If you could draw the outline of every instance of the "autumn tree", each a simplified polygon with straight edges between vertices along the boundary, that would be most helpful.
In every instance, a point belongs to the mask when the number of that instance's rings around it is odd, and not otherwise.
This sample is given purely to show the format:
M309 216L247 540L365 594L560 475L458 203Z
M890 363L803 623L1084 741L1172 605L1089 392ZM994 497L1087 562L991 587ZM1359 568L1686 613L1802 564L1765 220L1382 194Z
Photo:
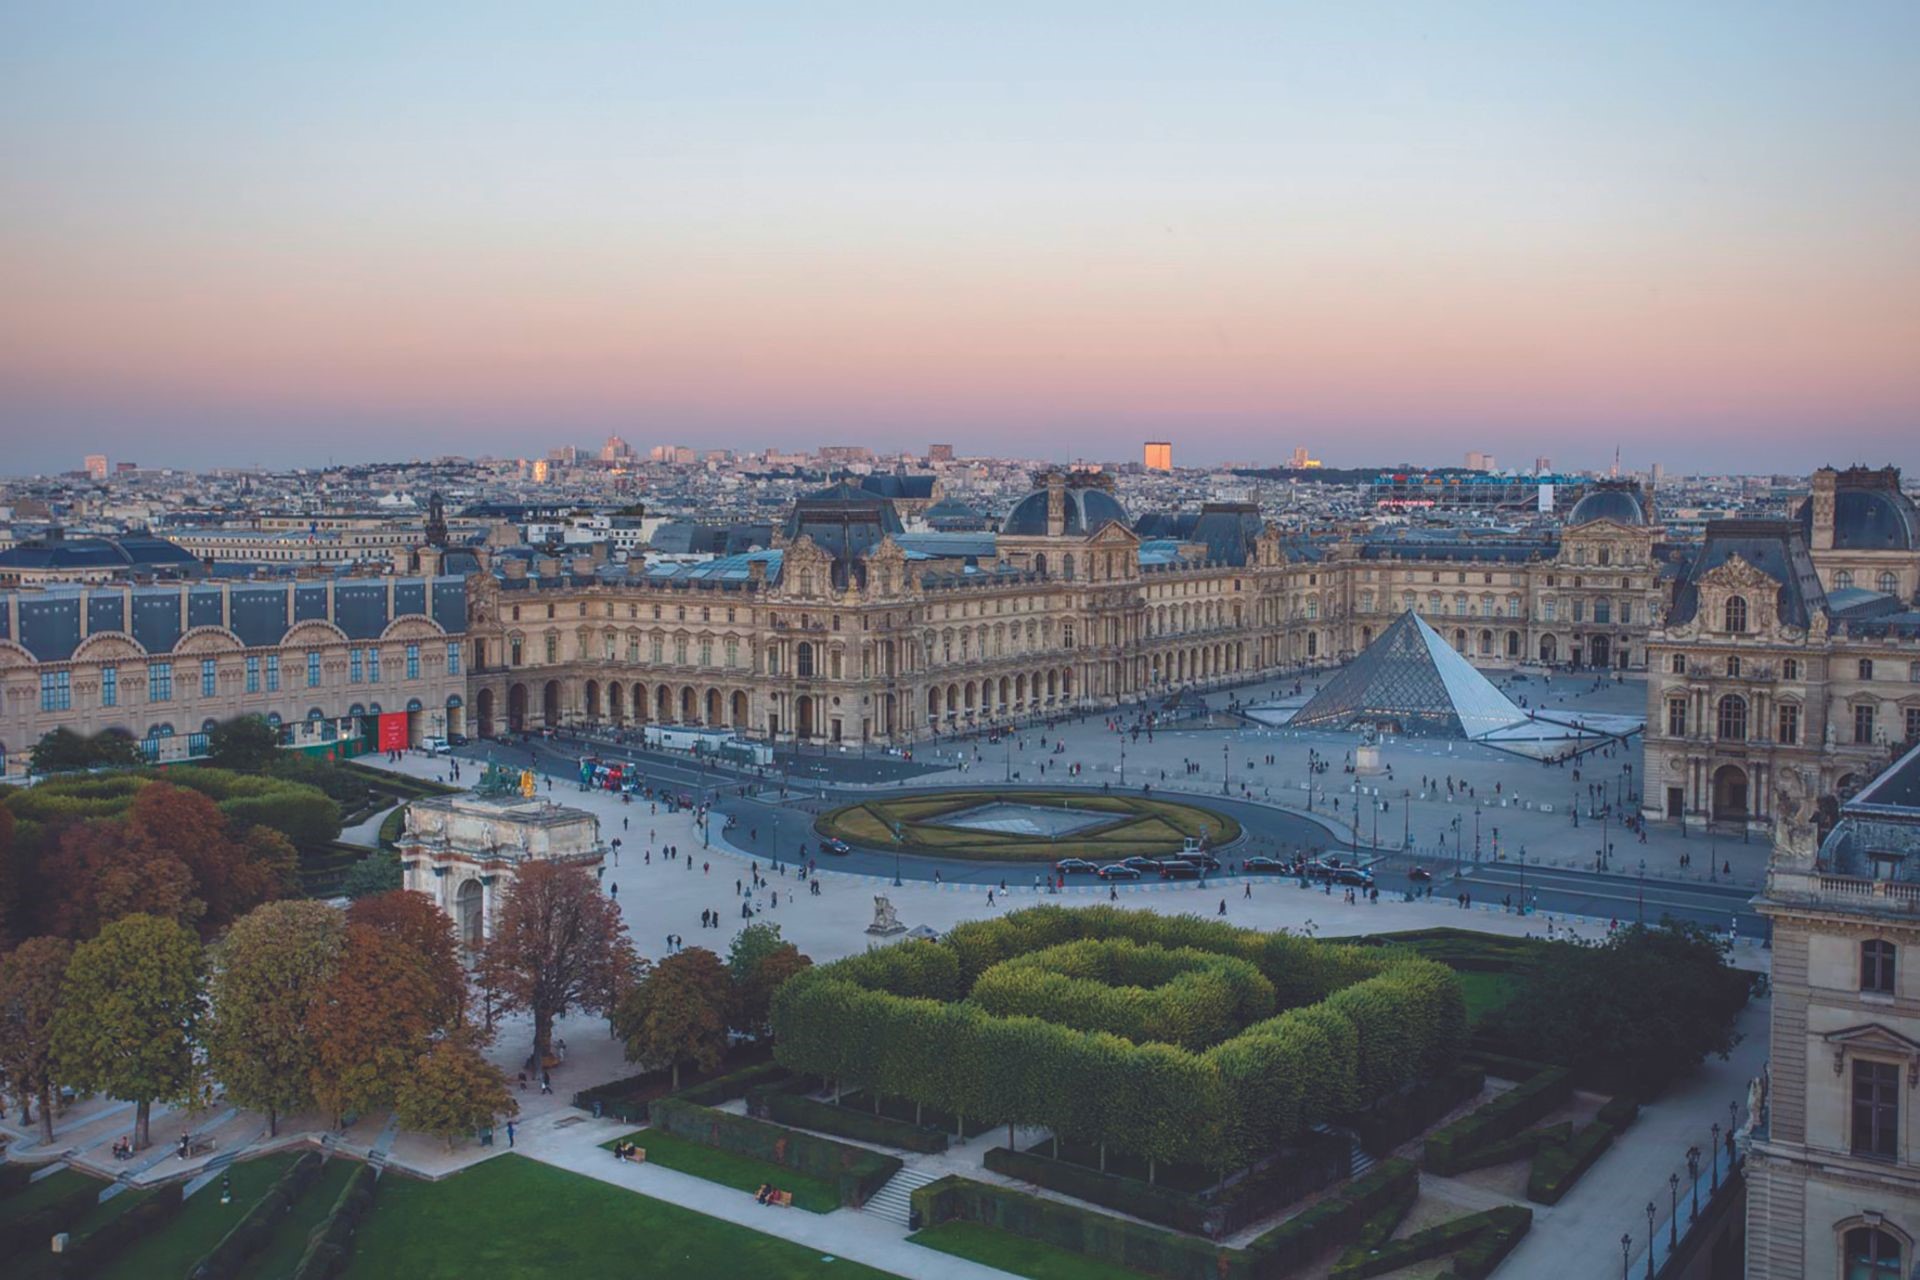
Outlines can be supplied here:
M431 1045L399 1080L396 1089L396 1112L403 1127L444 1139L452 1151L455 1136L491 1124L496 1116L518 1114L518 1103L511 1095L502 1072L482 1055L470 1036L456 1033Z
M724 1057L728 1046L728 1026L733 997L732 980L727 968L712 951L693 947L669 956L650 968L623 996L613 1015L614 1034L625 1042L627 1058L632 1061L671 1066L673 1087L679 1088L679 1069L684 1062L706 1072L716 1068Z
M64 1083L136 1102L136 1149L148 1146L150 1111L153 1101L188 1101L201 1083L193 1052L204 999L201 945L192 930L174 920L139 913L105 925L96 937L74 948L52 1028L53 1069Z
M598 1014L610 1012L635 963L634 954L617 906L599 892L595 879L582 865L547 861L523 864L507 894L496 932L483 951L483 984L498 995L501 1008L531 1012L534 1023L534 1061L547 1061L555 1020L576 1009Z
M394 941L415 950L443 998L433 1013L436 1028L452 1027L464 1021L468 982L450 918L423 893L407 890L395 890L357 899L348 909L348 922L369 926Z
M392 1101L397 1084L441 1028L436 1016L446 1003L424 958L414 947L367 924L347 924L341 952L332 975L319 989L307 1015L314 1059L309 1077L313 1097L338 1121L349 1113L359 1113Z
M132 914L150 915L187 923L197 923L205 906L195 895L192 871L177 857L149 841L128 843L120 820L102 819L72 825L62 832L52 853L41 861L42 896L37 919L42 933L82 940L95 936L105 924Z
M212 1071L236 1104L267 1113L270 1134L276 1134L279 1117L313 1105L313 1076L319 1055L307 1015L337 968L347 923L339 911L320 902L287 900L264 904L236 921L214 953L210 985L212 1014L206 1042Z
M729 948L727 965L733 988L732 1024L738 1031L758 1037L769 1033L769 1008L773 994L789 977L810 965L811 961L792 944L782 941L777 923L757 922L736 934Z
M60 1004L66 970L73 951L71 942L60 937L31 938L0 960L0 1077L16 1096L23 1124L30 1120L32 1102L39 1104L41 1142L52 1143L56 1077L52 1056L52 1036L55 1014Z
M195 896L205 905L199 923L204 935L217 930L258 904L286 893L291 847L284 841L261 837L236 838L229 833L229 823L211 798L199 792L156 782L138 792L125 818L124 840L128 850L175 857L192 873Z

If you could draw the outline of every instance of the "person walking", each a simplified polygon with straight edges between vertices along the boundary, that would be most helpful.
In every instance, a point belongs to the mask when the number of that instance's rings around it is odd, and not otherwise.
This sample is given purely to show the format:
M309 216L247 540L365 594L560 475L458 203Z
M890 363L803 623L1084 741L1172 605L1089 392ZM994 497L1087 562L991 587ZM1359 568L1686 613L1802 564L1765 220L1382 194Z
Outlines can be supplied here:
M516 1126L513 1120L509 1119L506 1124L506 1132L509 1142L510 1150L515 1144Z

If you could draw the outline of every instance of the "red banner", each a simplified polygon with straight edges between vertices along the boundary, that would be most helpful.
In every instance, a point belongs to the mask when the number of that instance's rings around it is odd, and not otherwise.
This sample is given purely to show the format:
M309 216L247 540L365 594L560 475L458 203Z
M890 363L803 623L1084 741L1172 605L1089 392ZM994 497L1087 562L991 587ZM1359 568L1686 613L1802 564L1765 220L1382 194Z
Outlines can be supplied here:
M377 741L379 750L405 750L410 746L409 727L409 714L405 712L383 713L379 716Z

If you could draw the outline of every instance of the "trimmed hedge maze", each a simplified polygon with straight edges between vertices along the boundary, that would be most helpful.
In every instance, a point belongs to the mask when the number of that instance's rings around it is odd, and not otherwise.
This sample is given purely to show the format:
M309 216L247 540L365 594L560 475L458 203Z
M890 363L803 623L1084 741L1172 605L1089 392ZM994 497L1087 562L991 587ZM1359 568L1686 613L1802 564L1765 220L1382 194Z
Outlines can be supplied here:
M1010 791L951 791L934 794L877 799L832 810L816 821L817 833L871 849L990 860L1049 860L1072 856L1100 860L1177 853L1188 838L1201 839L1212 849L1239 839L1241 825L1229 816L1193 803L1129 795L1104 795L1090 790ZM1102 820L1057 837L944 825L963 812L998 802L1066 811Z
M1452 1065L1465 1035L1464 1009L1457 978L1441 964L1399 951L1349 946L1231 927L1214 921L1098 907L1076 910L1045 906L956 927L942 941L898 944L803 971L781 987L772 1005L777 1059L790 1070L912 1101L970 1121L1042 1126L1066 1141L1225 1172L1243 1167L1319 1121L1351 1111Z

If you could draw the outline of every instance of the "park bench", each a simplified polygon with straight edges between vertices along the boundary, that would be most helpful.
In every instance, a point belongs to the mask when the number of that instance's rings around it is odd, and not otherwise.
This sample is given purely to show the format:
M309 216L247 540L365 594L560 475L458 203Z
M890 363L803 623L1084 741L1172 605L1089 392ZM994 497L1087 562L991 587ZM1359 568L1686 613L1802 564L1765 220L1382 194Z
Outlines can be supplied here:
M767 1203L779 1207L791 1207L793 1199L791 1191L776 1191L771 1194Z
M185 1143L179 1153L181 1159L188 1159L211 1152L216 1149L216 1141L211 1137L203 1136L191 1138Z

